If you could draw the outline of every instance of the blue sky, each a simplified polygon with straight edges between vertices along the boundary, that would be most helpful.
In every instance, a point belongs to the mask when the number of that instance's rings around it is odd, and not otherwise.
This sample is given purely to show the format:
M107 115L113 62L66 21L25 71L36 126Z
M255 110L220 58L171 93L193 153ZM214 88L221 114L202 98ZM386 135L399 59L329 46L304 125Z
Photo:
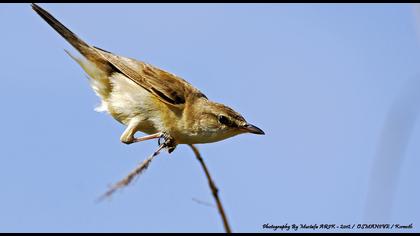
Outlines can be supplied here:
M419 232L420 221L419 160L420 124L418 117L419 99L419 37L415 6L408 4L348 4L342 5L318 4L40 4L87 42L118 54L142 60L181 76L201 90L212 100L227 104L243 114L245 118L265 131L266 136L242 135L217 143L198 145L220 190L220 195L234 232L274 232L263 228L262 224L347 224L370 223L413 224L415 228L399 232ZM196 203L195 199L215 205L201 168L188 147L180 145L174 153L160 155L140 178L105 202L95 203L95 199L111 184L123 177L156 148L156 141L150 141L127 146L119 141L123 126L104 113L97 113L93 109L100 102L89 86L82 69L67 56L62 49L74 49L33 12L29 4L1 4L0 8L2 81L0 97L1 116L0 181L0 232L224 232L216 208Z

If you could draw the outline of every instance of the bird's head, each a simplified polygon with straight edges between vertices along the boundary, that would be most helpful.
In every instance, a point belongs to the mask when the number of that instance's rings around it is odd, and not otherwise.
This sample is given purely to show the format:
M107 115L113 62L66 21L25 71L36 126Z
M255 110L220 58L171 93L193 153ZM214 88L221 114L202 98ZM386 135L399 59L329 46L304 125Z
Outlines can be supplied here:
M245 120L241 114L235 111L231 108L225 105L207 100L206 99L201 102L197 103L198 107L195 109L197 116L195 117L196 121L194 122L196 129L202 138L204 142L214 142L222 140L239 134L246 133L251 133L255 134L264 135L264 131L257 127L249 123Z

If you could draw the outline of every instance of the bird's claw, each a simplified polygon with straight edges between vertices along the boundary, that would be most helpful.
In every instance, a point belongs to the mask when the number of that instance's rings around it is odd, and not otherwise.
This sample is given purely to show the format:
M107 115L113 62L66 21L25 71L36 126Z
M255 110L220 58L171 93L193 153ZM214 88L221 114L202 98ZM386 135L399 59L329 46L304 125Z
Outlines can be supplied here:
M169 153L173 152L175 149L177 145L175 142L175 141L170 135L166 133L162 133L158 140L158 146L163 145L164 148L167 148L168 152ZM165 142L161 143L161 139L165 140L163 141Z

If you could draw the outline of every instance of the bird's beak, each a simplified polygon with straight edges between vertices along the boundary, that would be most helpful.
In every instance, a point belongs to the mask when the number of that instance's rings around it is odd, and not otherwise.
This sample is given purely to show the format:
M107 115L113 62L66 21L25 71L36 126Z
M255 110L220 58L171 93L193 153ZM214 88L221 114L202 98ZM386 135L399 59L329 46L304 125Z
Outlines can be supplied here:
M244 125L242 129L247 132L260 135L264 135L265 134L264 131L257 127L251 124L248 124Z

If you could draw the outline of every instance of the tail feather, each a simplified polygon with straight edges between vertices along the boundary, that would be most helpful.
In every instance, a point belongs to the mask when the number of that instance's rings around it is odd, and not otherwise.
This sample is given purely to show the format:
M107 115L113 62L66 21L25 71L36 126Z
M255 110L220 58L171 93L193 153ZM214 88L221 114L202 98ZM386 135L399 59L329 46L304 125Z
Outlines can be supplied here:
M109 80L108 76L113 72L111 64L103 58L95 48L89 45L81 39L76 35L45 10L33 3L32 6L33 10L38 14L53 28L64 38L76 49L86 58L78 58L74 56L69 52L65 50L68 55L78 63L89 76L90 78L89 83L90 81L91 86L99 97L101 97L103 105L100 106L100 110L107 110L104 102L108 97L112 90L112 86Z
M99 54L96 50L81 39L75 34L61 23L58 20L45 10L36 4L32 3L31 5L34 11L41 17L53 28L64 38L76 49L85 57L90 61L96 64L96 66L106 71L109 71L110 67L109 63L99 55Z

